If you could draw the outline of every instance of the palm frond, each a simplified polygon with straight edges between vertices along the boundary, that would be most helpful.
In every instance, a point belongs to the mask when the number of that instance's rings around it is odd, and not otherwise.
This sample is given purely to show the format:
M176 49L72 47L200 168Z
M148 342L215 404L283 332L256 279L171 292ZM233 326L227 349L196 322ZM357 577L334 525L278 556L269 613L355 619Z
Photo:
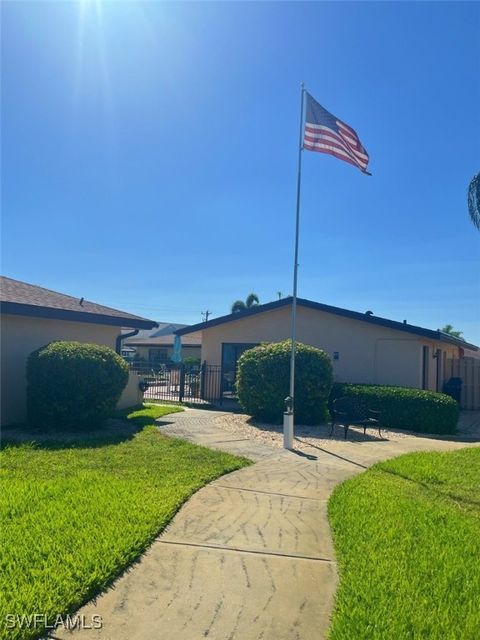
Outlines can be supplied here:
M250 293L247 297L245 303L247 308L254 306L259 304L259 297L254 293Z
M470 182L468 190L468 208L470 217L474 225L480 230L480 173L477 173Z
M445 324L440 330L441 332L463 340L463 332L454 329L453 325L449 324Z
M243 311L247 308L246 303L241 300L237 300L232 304L231 309L231 313L239 313Z

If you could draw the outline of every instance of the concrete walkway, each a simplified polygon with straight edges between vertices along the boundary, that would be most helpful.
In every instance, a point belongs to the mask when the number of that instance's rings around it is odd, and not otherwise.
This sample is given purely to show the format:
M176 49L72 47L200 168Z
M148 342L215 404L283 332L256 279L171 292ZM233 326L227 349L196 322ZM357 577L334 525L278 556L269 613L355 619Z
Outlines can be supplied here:
M158 423L163 432L255 460L255 465L222 477L199 491L183 506L170 525L137 563L120 578L109 591L77 612L88 622L93 614L102 616L103 629L68 632L58 629L54 635L58 638L128 640L322 640L327 632L337 581L337 569L327 517L327 500L335 485L380 460L416 450L452 450L466 444L411 436L395 442L383 441L347 442L332 440L332 445L311 449L311 454L288 452L261 443L234 437L219 426L217 412L192 409L167 416Z

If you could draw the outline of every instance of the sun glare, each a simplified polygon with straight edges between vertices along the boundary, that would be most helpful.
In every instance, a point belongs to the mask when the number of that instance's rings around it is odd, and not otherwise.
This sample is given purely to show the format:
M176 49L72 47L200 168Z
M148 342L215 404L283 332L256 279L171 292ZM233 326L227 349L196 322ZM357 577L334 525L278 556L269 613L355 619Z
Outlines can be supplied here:
M77 111L87 73L91 73L91 65L92 55L95 59L95 66L100 76L98 87L98 91L101 96L104 109L107 116L112 116L111 91L104 27L104 7L105 3L100 0L78 0L79 13L78 17L75 86L75 107ZM89 61L87 71L87 57Z

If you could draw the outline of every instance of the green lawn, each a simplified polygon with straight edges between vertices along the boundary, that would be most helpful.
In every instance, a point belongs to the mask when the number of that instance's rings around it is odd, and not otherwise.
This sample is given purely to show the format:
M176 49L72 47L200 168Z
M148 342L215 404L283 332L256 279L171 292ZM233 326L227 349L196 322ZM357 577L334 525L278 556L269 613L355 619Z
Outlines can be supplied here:
M345 482L334 491L329 503L329 513L340 571L340 582L329 638L333 640L418 640L477 640L480 636L480 448L469 448L447 453L420 453L410 454L376 465L363 474Z
M104 431L82 436L80 440L69 434L54 437L50 434L6 431L7 444L1 454L0 520L2 524L0 560L0 591L3 595L0 605L0 638L30 638L39 635L42 630L5 630L5 614L48 614L50 619L75 609L106 586L139 556L165 526L185 500L203 485L223 474L249 464L247 460L164 436L152 425L154 418L182 409L178 407L151 406L128 415L129 424L118 424ZM23 444L19 441L34 437L38 444Z

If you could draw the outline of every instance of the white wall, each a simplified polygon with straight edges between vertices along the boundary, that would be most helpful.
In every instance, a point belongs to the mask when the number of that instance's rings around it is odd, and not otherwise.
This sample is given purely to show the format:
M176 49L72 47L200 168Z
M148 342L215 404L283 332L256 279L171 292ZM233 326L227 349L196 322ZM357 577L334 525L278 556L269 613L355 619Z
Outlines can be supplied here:
M124 409L136 406L142 404L143 400L143 394L139 388L139 384L142 378L130 370L129 375L129 379L127 385L123 391L121 396L117 404L117 409Z

